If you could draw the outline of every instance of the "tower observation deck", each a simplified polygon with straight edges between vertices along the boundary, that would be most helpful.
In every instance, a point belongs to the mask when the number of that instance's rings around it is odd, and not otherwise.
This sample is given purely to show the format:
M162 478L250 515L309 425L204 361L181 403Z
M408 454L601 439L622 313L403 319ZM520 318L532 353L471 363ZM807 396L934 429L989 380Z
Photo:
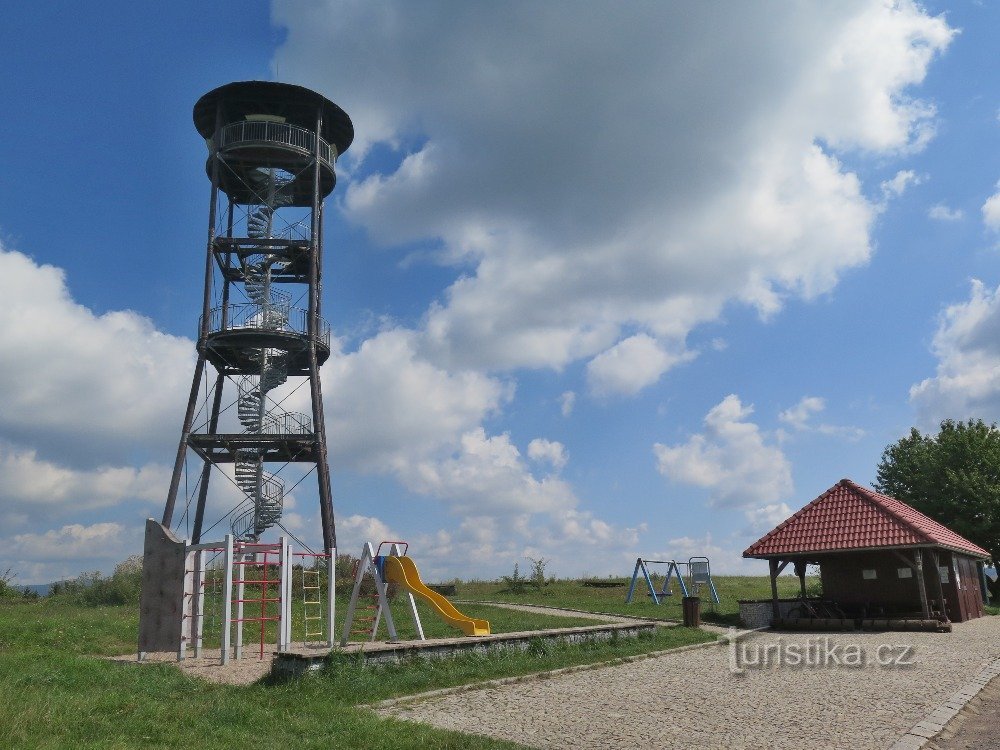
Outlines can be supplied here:
M335 549L336 540L319 368L330 355L330 327L321 314L323 200L336 186L336 159L350 147L354 133L350 118L339 106L312 90L284 83L249 81L226 84L200 97L194 108L194 124L209 149L205 169L211 184L203 301L197 344L197 361L162 521L168 529L172 524L188 460L193 457L201 473L188 497L182 517L192 525L191 543L198 544L205 529L209 484L224 464L234 464L232 473L222 472L239 487L240 502L211 526L227 521L236 539L256 542L272 526L280 525L286 489L280 471L289 464L312 464L317 476L324 548ZM280 404L296 390L308 387L310 413L287 412Z

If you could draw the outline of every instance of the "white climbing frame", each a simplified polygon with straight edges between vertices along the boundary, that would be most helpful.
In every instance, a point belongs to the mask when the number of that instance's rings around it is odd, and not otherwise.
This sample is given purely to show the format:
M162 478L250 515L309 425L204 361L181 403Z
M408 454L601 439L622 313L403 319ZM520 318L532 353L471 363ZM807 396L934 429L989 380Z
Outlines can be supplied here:
M277 638L277 651L290 649L292 641L292 571L293 549L291 543L283 536L274 544L243 544L234 540L233 534L226 534L225 540L185 546L185 591L181 614L182 636L178 653L178 661L185 658L188 643L193 644L196 658L202 654L204 632L206 552L217 552L223 555L221 610L221 664L228 664L231 655L239 660L243 654L243 623L246 575L242 572L245 566L252 563L262 551L278 555L279 578L276 582L279 600ZM328 641L332 646L335 608L334 593L335 580L332 561L330 567L328 615ZM331 550L330 560L335 562L335 550ZM234 603L236 607L235 618L233 611Z

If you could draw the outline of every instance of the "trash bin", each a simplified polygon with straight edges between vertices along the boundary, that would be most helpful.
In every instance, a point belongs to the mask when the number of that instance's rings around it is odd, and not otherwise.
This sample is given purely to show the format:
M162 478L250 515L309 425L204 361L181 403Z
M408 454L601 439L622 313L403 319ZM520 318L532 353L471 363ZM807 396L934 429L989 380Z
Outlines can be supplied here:
M682 597L683 625L686 627L700 627L700 597L694 596Z

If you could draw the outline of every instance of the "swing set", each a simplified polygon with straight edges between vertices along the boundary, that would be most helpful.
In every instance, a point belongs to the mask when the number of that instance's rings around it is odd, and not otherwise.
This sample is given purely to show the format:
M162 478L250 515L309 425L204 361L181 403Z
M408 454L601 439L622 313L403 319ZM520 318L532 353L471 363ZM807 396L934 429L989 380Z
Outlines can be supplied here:
M698 596L702 585L707 586L714 603L718 604L720 600L711 575L709 557L695 556L686 561L637 559L630 585L624 603L631 603L640 572L644 579L653 603L659 605L664 597L674 595L670 585L675 574L683 597L690 597L688 581L694 596ZM668 566L661 589L657 591L650 574L648 566L663 564ZM680 566L686 566L688 582L681 573Z

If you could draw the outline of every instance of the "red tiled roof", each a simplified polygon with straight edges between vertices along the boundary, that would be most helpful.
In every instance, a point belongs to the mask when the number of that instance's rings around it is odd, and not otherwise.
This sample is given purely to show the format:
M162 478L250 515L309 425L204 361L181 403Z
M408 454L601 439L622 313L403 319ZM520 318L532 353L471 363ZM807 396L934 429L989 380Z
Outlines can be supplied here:
M872 548L927 545L939 546L988 559L988 552L901 501L861 486L848 479L844 479L794 514L744 551L743 556L764 558L781 555Z

